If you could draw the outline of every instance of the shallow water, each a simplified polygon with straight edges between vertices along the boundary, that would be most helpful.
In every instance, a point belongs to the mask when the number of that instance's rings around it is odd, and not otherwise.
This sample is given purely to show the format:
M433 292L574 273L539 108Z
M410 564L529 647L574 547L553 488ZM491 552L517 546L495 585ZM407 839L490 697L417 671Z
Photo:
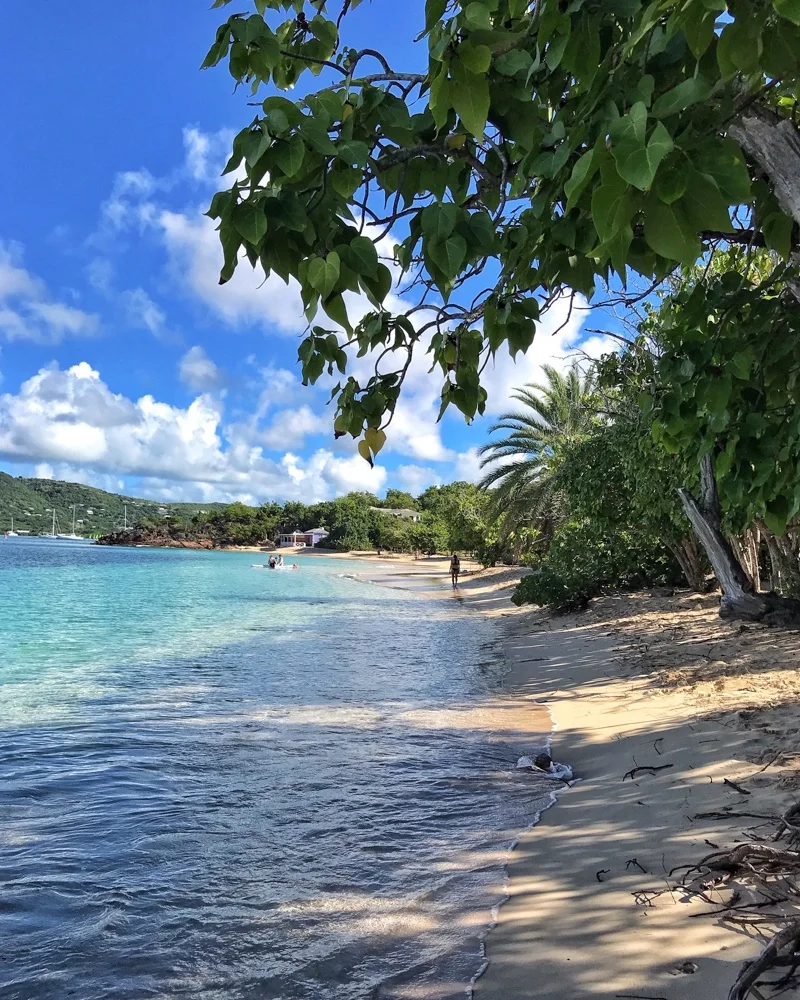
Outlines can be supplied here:
M0 996L3 1000L198 997L206 999L462 997L481 964L480 943L503 887L502 866L509 844L532 820L550 793L533 776L513 771L517 757L545 743L523 732L534 720L503 694L498 625L456 606L349 578L359 565L308 557L297 574L252 570L250 554L102 548L62 541L0 540Z

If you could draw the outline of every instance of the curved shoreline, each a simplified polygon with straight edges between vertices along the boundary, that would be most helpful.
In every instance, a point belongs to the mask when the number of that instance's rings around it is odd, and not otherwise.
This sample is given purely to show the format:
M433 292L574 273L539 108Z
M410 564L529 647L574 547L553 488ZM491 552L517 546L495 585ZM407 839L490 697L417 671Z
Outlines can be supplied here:
M516 609L508 599L514 571L490 570L465 580L456 598L471 609L508 619L509 631L502 648L511 668L505 687L524 704L550 712L553 756L573 766L580 781L552 797L559 807L542 809L514 845L507 865L508 893L483 941L484 963L472 986L476 1000L613 1000L624 995L661 1000L723 1000L742 966L762 949L763 940L719 919L709 912L708 903L669 889L668 873L678 866L696 863L714 847L732 846L750 838L735 810L742 800L723 779L750 783L746 809L776 818L794 799L800 776L790 763L800 727L800 643L788 633L740 629L719 621L714 596L621 594L599 599L582 615L553 619L537 609ZM440 598L453 595L441 569L392 570L390 579ZM776 711L789 733L777 741L767 723L739 724L742 716L769 713L775 690L787 696ZM639 891L656 888L661 894L643 906ZM645 764L661 770L630 775L631 769ZM751 670L765 671L764 683L753 684ZM768 840L775 828L763 822L759 833ZM709 660L709 634L719 660ZM767 779L762 761L775 772ZM782 747L788 756L776 764Z

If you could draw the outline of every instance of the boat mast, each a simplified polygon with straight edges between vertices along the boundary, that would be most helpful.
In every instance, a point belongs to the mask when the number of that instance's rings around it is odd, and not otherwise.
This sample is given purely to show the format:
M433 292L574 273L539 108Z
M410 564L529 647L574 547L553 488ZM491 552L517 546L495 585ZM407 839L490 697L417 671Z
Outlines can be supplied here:
M56 510L57 509L53 508L52 534L52 538L56 536Z

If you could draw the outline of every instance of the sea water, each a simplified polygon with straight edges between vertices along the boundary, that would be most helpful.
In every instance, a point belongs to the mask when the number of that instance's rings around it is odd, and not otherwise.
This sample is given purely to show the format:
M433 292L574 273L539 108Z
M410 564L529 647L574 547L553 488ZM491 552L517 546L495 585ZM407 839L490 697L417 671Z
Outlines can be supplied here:
M498 624L451 603L359 580L362 564L302 557L298 573L254 569L252 554L99 547L60 540L0 540L0 999L5 1000L138 1000L173 997L213 1000L464 997L482 965L482 939L503 893L503 867L510 844L547 800L546 783L514 769L517 758L542 746L514 701L505 697Z

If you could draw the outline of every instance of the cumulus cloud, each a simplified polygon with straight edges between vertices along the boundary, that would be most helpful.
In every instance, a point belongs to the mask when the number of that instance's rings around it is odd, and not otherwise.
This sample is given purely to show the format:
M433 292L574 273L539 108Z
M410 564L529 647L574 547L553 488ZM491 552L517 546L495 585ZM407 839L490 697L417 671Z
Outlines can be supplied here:
M481 468L481 460L478 447L471 447L467 451L459 453L454 464L454 474L456 480L476 483L480 481L485 473Z
M255 443L235 425L225 426L222 399L204 392L185 408L168 405L148 394L135 401L113 392L89 364L82 362L64 371L52 364L24 382L17 394L0 394L0 457L13 462L47 463L50 467L90 470L93 475L138 477L146 495L196 497L259 503L267 499L316 501L355 489L379 490L386 481L386 469L371 469L360 457L342 457L320 448L305 460L290 450L278 459L267 458L261 445Z
M194 345L180 359L178 368L180 381L193 391L204 392L219 390L226 385L227 379L225 373L208 356L202 346Z
M100 324L97 316L54 299L43 281L25 269L22 263L22 248L16 243L4 244L0 242L0 332L9 340L26 340L41 343L56 343L69 336L91 336L97 333Z
M440 474L431 467L409 464L399 466L394 470L392 477L400 487L415 496L419 495L428 487L432 485L441 485L443 480Z
M168 255L172 273L185 289L231 326L267 326L286 333L300 333L306 326L298 285L293 280L288 286L275 273L266 278L260 270L254 271L246 260L241 263L232 279L224 285L219 285L219 274L222 263L222 253L214 222L198 213L194 216L164 210L158 217L158 224Z
M275 413L269 426L262 434L261 439L270 450L284 451L303 448L306 436L332 432L329 420L313 412L309 406L304 405L300 407L281 410Z

